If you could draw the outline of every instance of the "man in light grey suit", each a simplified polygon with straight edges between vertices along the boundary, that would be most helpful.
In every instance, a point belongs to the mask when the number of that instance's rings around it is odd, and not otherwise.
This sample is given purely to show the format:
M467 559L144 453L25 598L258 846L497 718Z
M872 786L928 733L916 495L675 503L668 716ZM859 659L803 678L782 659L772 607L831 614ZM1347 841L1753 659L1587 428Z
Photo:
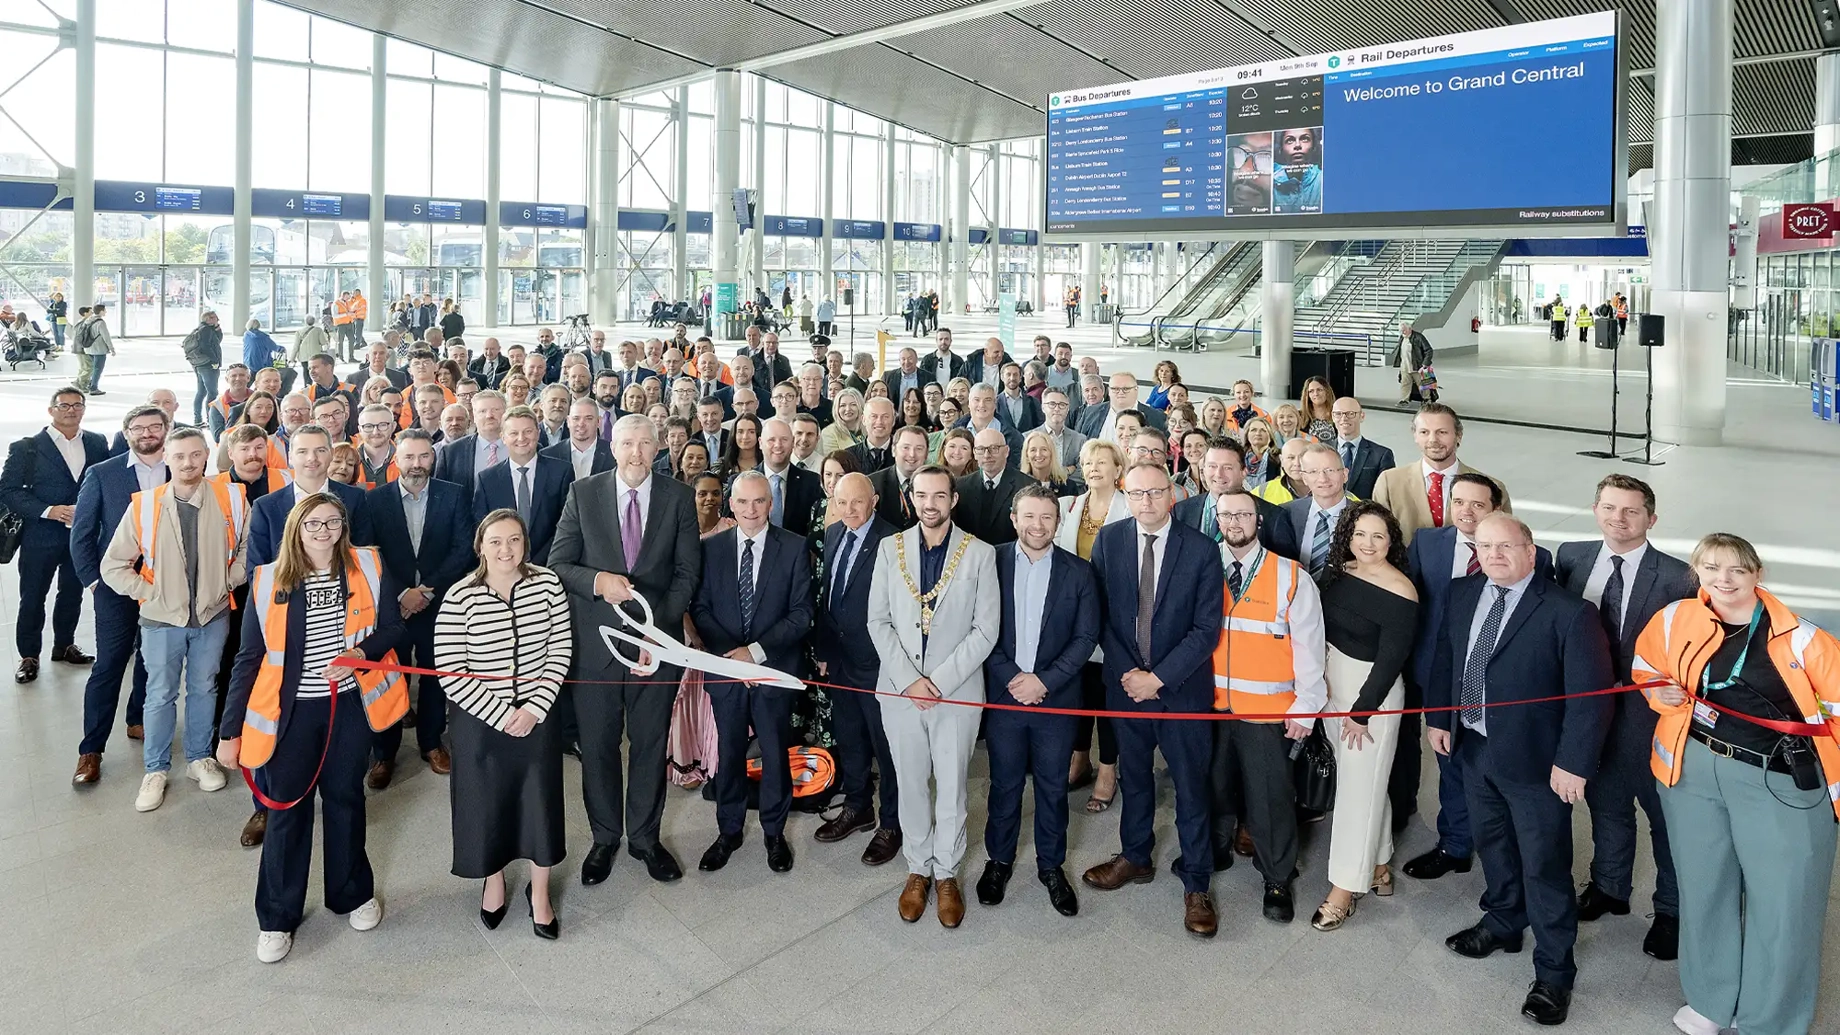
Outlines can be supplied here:
M691 488L652 472L658 445L651 420L636 414L623 417L613 427L614 470L572 482L551 546L549 563L568 591L574 635L574 678L605 682L573 697L579 719L583 791L593 842L581 866L583 884L596 885L608 877L623 831L632 857L645 863L651 877L664 883L682 877L681 867L658 841L665 790L665 754L679 668L661 665L656 675L636 676L609 652L598 631L602 625L620 626L615 608L640 593L650 604L659 629L679 630L702 571L702 554ZM631 742L630 775L622 792L621 749L623 735Z
M879 691L904 696L879 698L899 791L898 809L909 875L898 905L902 920L915 923L924 913L929 887L936 884L938 916L943 926L955 929L963 918L964 905L956 874L966 847L966 780L982 709L940 700L985 702L982 664L996 643L1002 616L994 548L952 525L951 516L956 497L952 475L942 467L927 466L912 476L911 494L919 525L884 539L878 551L868 606L867 629L880 660ZM929 780L937 785L936 802L929 790Z

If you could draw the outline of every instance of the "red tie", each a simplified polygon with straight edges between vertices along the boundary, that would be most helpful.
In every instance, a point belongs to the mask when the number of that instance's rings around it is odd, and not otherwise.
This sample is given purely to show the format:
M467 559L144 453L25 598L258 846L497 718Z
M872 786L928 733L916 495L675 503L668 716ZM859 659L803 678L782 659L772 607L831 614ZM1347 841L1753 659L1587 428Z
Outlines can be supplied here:
M1466 575L1472 575L1478 573L1480 570L1479 560L1474 542L1468 544L1470 552L1470 556L1466 568Z
M1442 527L1445 522L1444 473L1433 471L1429 477L1428 504L1434 527Z

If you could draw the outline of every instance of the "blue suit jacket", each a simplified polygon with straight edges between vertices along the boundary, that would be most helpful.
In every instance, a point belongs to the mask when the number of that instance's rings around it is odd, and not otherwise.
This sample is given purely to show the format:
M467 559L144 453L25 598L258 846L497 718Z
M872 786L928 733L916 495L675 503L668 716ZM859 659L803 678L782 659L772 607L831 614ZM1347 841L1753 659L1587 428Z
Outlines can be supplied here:
M1080 674L1098 641L1102 624L1092 565L1060 547L1051 547L1049 579L1033 671L1048 690L1041 706L1062 708L1080 706ZM1020 704L1008 690L1008 684L1021 671L1015 660L1018 623L1014 599L1017 544L1007 544L996 548L997 569L1002 600L1002 623L996 643L986 662L986 691L990 701L1009 704Z
M769 525L757 564L755 602L751 629L744 634L739 598L739 533L733 527L702 541L702 577L689 611L708 652L722 655L749 643L758 643L765 655L763 664L798 676L803 644L812 624L811 570L804 537Z
M595 450L591 465L590 475L603 473L613 470L616 464L607 441L597 438ZM571 443L565 438L540 450L541 455L549 456L569 464L572 472L573 468ZM670 477L668 451L661 449L657 459L665 461L665 465L662 470L654 462L654 472Z
M1454 525L1420 530L1407 548L1408 572L1415 585L1419 598L1419 619L1412 658L1406 670L1408 684L1423 690L1430 685L1436 645L1442 635L1451 593L1456 581L1451 578L1458 532ZM1535 581L1552 579L1554 570L1551 555L1544 547L1536 547ZM1466 577L1465 581L1484 581L1484 576L1479 574Z
M535 459L536 468L532 479L527 554L530 562L546 566L550 546L574 477L573 468L569 462L539 453ZM510 463L509 459L480 473L471 504L472 526L476 527L492 511L499 508L516 510L516 494L512 479Z
M1354 463L1348 472L1346 491L1362 500L1371 499L1380 474L1396 466L1395 455L1390 449L1363 436L1355 452ZM1331 440L1328 444L1339 449L1339 443Z
M98 585L100 581L100 559L128 508L134 493L140 491L139 481L131 467L131 456L110 458L87 469L80 483L71 532L70 544L74 568L79 579L85 586Z
M1588 780L1596 775L1613 711L1610 696L1571 697L1615 684L1609 650L1595 606L1546 578L1536 575L1505 623L1487 670L1487 699L1490 704L1568 695L1568 700L1488 709L1486 763L1491 773L1506 782L1545 785L1554 766ZM1458 704L1474 614L1484 598L1485 578L1479 575L1455 583L1437 643L1431 679L1424 694L1427 708ZM1427 713L1429 726L1450 731L1458 739L1471 734L1453 711Z
M394 481L380 485L366 493L366 512L369 518L373 543L377 546L384 567L402 588L426 584L436 595L431 606L420 614L433 616L446 591L473 566L472 537L473 523L469 521L459 486L433 479L425 490L426 506L420 551L414 551L403 512L400 486Z
M256 501L250 511L248 560L251 573L258 566L275 562L277 558L280 540L288 517L296 503L296 493L292 486L265 495ZM326 489L338 496L347 508L352 524L350 534L353 545L365 546L372 545L365 490L357 486L328 481Z
M42 549L61 553L69 539L71 529L61 522L40 517L48 507L77 504L79 496L79 479L71 476L66 462L51 438L50 430L41 430L37 434L14 441L9 448L4 468L0 475L0 503L18 515L23 523L22 550ZM96 432L80 431L80 438L84 451L83 472L108 459L107 441Z
M819 591L813 646L815 658L831 666L844 665L859 673L877 673L880 663L866 626L867 608L877 554L882 539L897 532L898 528L877 516L868 523L859 551L852 558L849 572L841 588L833 579L845 527L841 521L832 523L824 531L823 553L827 583Z
M1105 525L1096 536L1091 556L1104 614L1101 642L1105 654L1104 673L1108 694L1108 708L1145 711L1200 712L1212 710L1214 681L1211 658L1221 634L1224 579L1217 545L1193 528L1171 520L1163 532L1169 536L1157 576L1150 658L1139 657L1135 628L1138 608L1139 560L1139 525L1132 519ZM1119 686L1123 674L1134 667L1151 671L1164 683L1157 699L1141 703L1130 700Z
M460 486L469 510L476 485L474 467L478 438L476 434L469 434L455 439L445 445L437 454L433 478ZM508 456L508 450L501 450L501 456Z

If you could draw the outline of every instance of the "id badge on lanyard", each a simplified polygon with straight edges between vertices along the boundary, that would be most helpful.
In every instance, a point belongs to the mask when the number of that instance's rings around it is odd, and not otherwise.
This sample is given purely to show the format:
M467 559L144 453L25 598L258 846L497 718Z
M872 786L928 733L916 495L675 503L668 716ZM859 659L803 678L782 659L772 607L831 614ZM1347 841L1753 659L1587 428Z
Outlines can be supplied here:
M1739 654L1725 679L1715 682L1708 681L1708 673L1702 673L1701 698L1712 691L1726 689L1738 683L1748 656L1748 648L1758 626L1763 612L1762 604L1758 603L1754 609L1752 617L1746 629L1744 642ZM1715 726L1720 713L1702 699L1695 699L1693 711L1693 721L1709 730Z

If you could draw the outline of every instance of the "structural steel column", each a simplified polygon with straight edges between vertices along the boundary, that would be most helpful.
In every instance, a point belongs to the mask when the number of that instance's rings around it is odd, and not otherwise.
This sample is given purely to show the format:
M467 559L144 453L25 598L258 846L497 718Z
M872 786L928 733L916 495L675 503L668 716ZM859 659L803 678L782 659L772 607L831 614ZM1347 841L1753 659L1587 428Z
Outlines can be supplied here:
M619 208L618 204L620 109L617 99L601 98L593 101L593 142L591 178L592 206L589 223L591 263L589 290L589 308L591 321L598 326L610 325L619 319L619 305L616 297L620 272L619 255Z
M235 54L235 107L233 145L234 158L232 288L230 314L219 314L220 320L234 332L245 325L251 314L250 298L252 197L254 0L236 0L237 38Z
M484 295L486 314L485 323L495 326L512 323L511 314L515 307L515 297L505 308L505 315L501 317L499 270L499 209L501 198L502 96L500 69L492 68L488 70L486 142L486 223L483 231Z
M757 74L754 78L755 98L754 182L757 199L754 230L753 281L758 290L766 291L768 285L766 276L764 222L769 207L765 192L767 136L766 111L767 81Z
M78 309L93 304L95 277L94 261L95 219L94 197L95 171L94 153L96 54L96 0L77 0L76 10L73 175L72 179L73 207L72 281L66 293L68 307L73 316Z
M834 170L835 146L834 120L835 103L826 101L824 107L821 132L820 208L822 213L820 246L820 273L823 290L820 297L842 296L836 289L832 241L836 198Z
M941 304L949 313L963 313L968 302L970 207L970 149L964 145L955 145L953 149L952 216L949 270L951 278L951 289L948 298Z
M1666 343L1654 358L1653 434L1657 440L1688 445L1717 445L1721 441L1726 409L1728 244L1730 215L1729 149L1732 88L1732 0L1672 0L1657 6L1654 212L1648 223L1654 284L1649 309L1665 318Z
M990 159L985 171L989 186L990 209L987 214L988 221L986 253L989 260L989 283L987 293L987 304L995 305L1000 294L1002 245L1000 232L1002 204L1001 147L999 143L994 142L989 145Z
M1840 147L1840 51L1827 51L1815 57L1815 90L1814 97L1813 150L1816 172L1814 198L1823 199L1834 197L1840 187L1840 165L1832 156Z
M718 309L737 306L739 302L739 270L738 266L739 226L733 202L734 193L739 188L741 73L731 69L717 70L714 79L714 131L715 195L713 199L712 248L712 305Z
M691 122L689 114L689 87L685 84L677 89L675 107L675 137L676 151L673 194L674 230L673 238L674 266L673 292L677 301L688 301L693 293L687 254L688 220L687 196L688 192L688 138Z
M1081 244L1083 264L1083 280L1081 289L1083 308L1082 315L1089 319L1093 318L1098 305L1102 278L1101 270L1103 245L1091 242Z
M367 329L381 329L387 325L388 307L384 243L385 227L384 210L386 189L387 119L387 37L374 33L372 37L371 82L371 156L367 262Z
M1289 241L1265 241L1262 245L1263 273L1261 287L1261 387L1264 396L1273 403L1289 398L1294 321L1294 296L1295 254L1294 243Z
M882 255L883 303L883 315L891 315L899 312L896 296L894 265L895 238L894 233L894 217L896 213L896 182L894 169L896 154L894 135L896 129L892 123L886 123L886 134L883 143L884 196L880 210L883 218L884 232Z

